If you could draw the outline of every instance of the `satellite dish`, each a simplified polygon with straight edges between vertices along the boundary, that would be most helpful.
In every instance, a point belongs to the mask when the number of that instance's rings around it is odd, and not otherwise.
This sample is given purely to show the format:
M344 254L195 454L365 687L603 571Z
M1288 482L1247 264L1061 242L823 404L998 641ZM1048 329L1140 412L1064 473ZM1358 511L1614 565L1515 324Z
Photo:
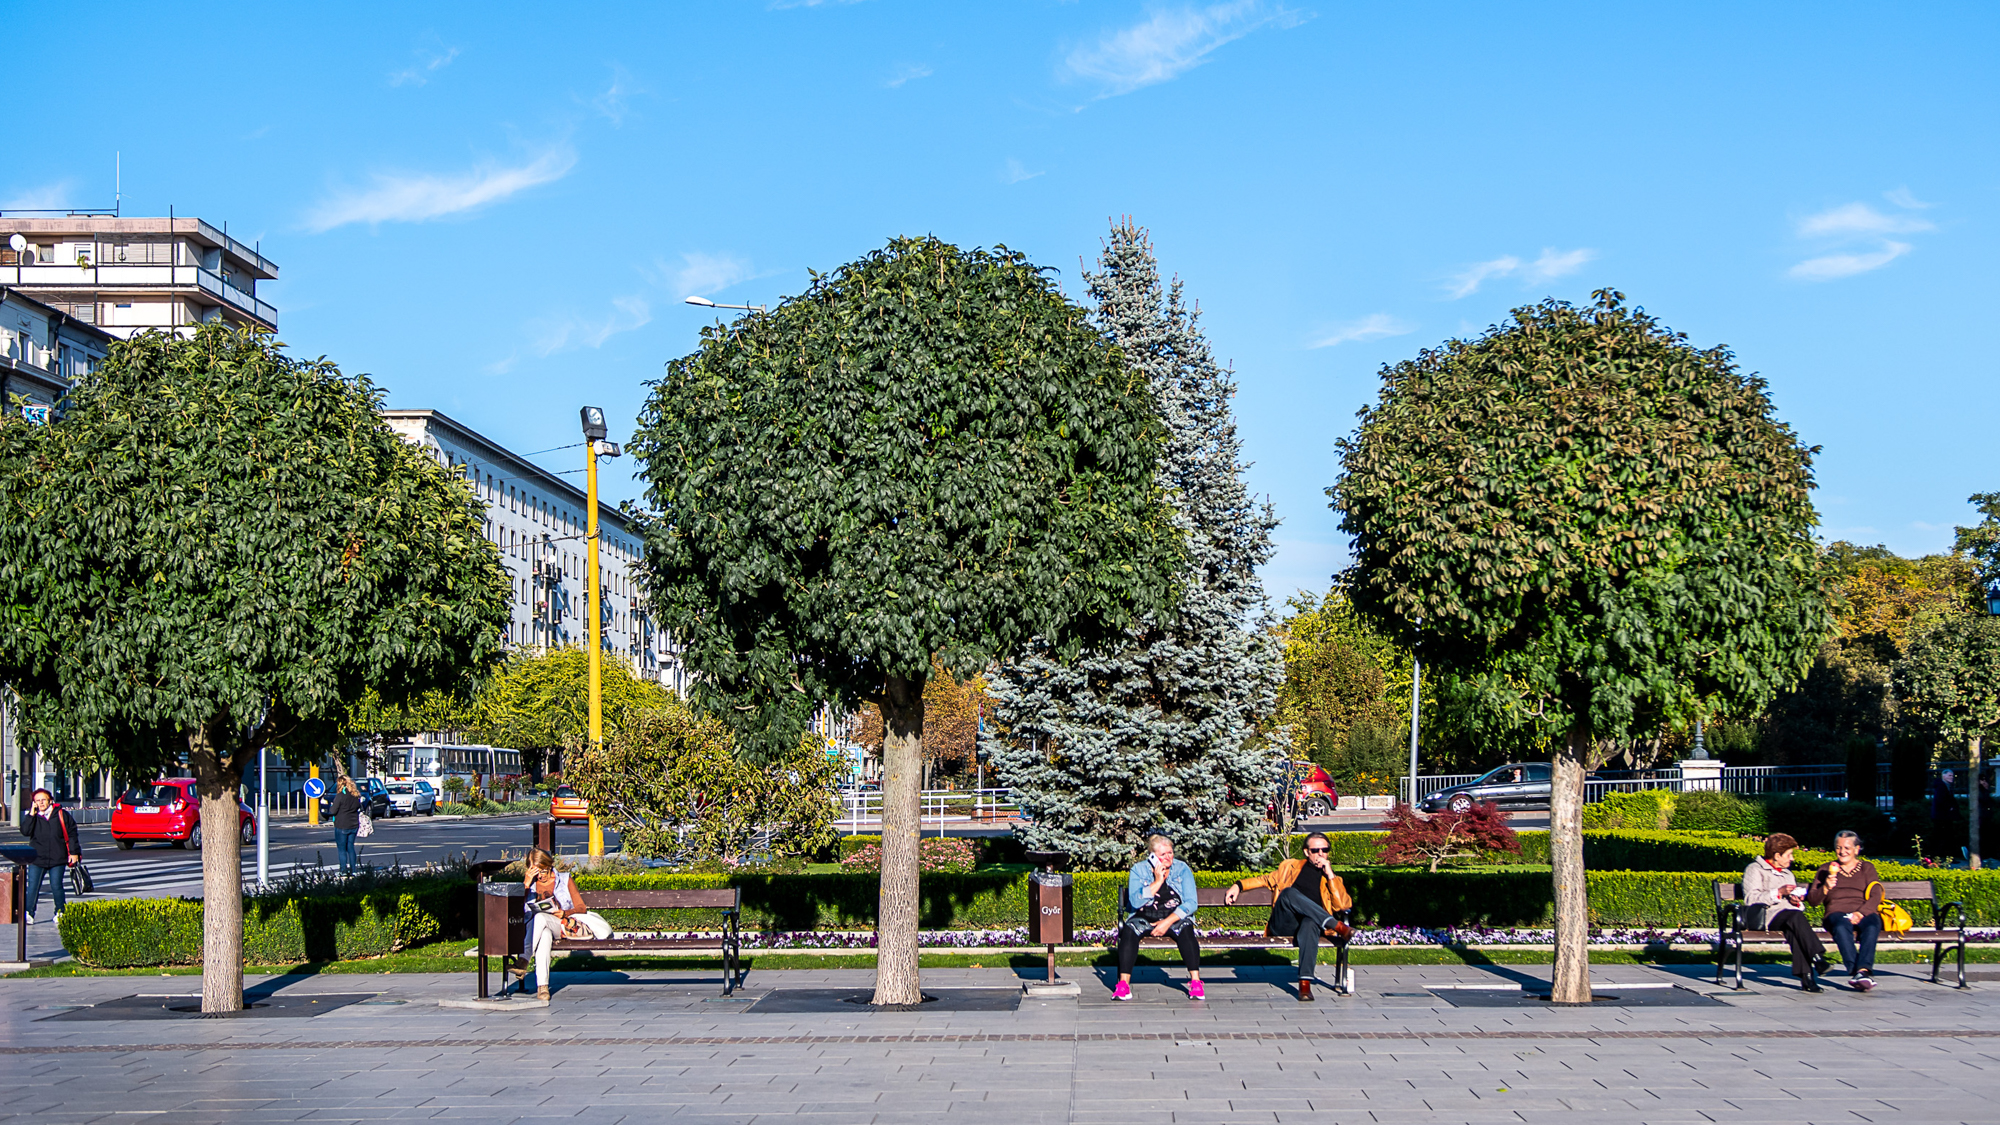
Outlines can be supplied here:
M9 248L18 253L23 251L27 248L28 242L23 235L19 233L14 233L10 237L8 242Z

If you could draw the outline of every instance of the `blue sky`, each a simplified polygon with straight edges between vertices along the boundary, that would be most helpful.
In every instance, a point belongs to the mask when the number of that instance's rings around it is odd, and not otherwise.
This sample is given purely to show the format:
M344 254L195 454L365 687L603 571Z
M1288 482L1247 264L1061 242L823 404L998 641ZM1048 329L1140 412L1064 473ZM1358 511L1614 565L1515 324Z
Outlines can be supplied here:
M111 200L114 153L122 153L125 214L198 214L260 244L284 275L264 290L293 349L374 374L397 407L436 407L523 452L574 442L579 403L606 405L622 438L662 363L691 349L704 316L682 297L765 304L900 234L932 233L963 245L1005 244L1059 270L1069 291L1115 215L1150 227L1164 268L1184 278L1219 355L1234 363L1253 489L1271 496L1284 520L1269 589L1323 588L1345 551L1322 491L1338 470L1334 445L1375 391L1379 366L1497 322L1511 306L1613 286L1702 345L1726 344L1770 382L1781 416L1817 446L1823 532L1914 553L1945 549L1973 491L2000 490L2000 381L1988 336L1996 307L2000 5L1402 4L868 3L613 5L182 5L167 9L13 6L9 41L42 45L0 79L21 130L0 173L0 207L99 206ZM637 491L614 469L613 498Z

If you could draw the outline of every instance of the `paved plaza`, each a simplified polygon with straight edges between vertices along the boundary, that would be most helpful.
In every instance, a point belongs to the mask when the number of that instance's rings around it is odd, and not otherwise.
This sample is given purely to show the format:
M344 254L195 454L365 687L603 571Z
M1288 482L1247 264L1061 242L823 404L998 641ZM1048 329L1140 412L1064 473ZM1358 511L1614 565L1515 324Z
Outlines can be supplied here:
M870 971L755 971L737 996L722 998L717 976L695 972L562 974L550 1008L497 1013L440 1007L439 999L469 996L470 975L261 978L252 982L262 1013L218 1020L169 1013L196 989L193 977L114 977L0 981L10 1088L0 1119L50 1123L164 1118L175 1122L457 1120L485 1122L1105 1122L1638 1122L1991 1122L2000 1118L2000 972L1981 970L1969 992L1933 985L1890 966L1877 993L1805 995L1765 968L1747 993L1719 990L1694 968L1602 967L1597 987L1628 1002L1561 1009L1522 996L1546 967L1360 967L1357 996L1297 1003L1278 969L1211 970L1206 1001L1188 1000L1179 974L1142 968L1135 1002L1114 1004L1093 970L1066 970L1084 985L1082 997L1013 1000L1019 977L1007 969L927 970L925 990L945 999L914 1012L881 1012L837 1002L799 1013L810 990L866 989Z

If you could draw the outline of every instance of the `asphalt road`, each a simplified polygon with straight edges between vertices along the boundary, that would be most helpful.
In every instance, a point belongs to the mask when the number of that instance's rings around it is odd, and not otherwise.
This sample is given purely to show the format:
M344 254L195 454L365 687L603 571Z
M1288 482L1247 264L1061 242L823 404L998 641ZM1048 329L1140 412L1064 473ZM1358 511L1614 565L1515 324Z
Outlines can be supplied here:
M399 863L411 865L447 860L462 855L475 859L499 859L503 852L519 856L532 844L531 815L482 818L410 817L376 820L373 836L356 842L361 862L381 867ZM162 843L138 843L129 851L116 851L106 824L81 825L85 857L100 894L114 897L198 894L201 883L201 853ZM330 826L274 819L271 823L269 858L272 879L294 868L335 867L337 855ZM564 854L581 854L587 850L587 828L566 824L557 826L557 851ZM241 849L246 881L256 877L256 849L252 844ZM606 832L606 849L617 850L616 833Z

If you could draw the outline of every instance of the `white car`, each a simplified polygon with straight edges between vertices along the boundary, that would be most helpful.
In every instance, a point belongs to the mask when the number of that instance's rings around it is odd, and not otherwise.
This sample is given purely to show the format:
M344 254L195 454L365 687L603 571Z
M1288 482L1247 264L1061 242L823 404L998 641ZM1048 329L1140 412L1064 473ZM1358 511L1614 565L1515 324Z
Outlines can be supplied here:
M435 815L437 799L435 791L426 780L392 782L387 786L391 816L404 815Z

